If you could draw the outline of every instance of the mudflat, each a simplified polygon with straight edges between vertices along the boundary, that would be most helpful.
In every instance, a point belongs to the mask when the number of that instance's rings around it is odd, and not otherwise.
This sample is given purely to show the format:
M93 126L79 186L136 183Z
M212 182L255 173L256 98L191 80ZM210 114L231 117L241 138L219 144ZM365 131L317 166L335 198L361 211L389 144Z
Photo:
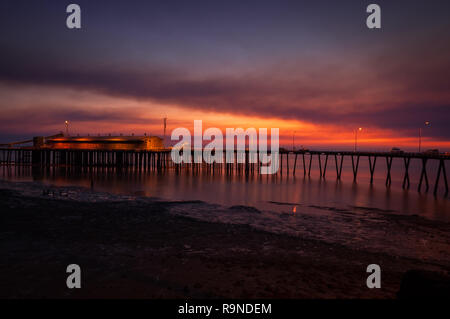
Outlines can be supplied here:
M304 238L267 232L243 225L207 222L170 214L168 208L178 203L163 201L137 201L124 200L89 202L49 197L43 188L43 196L28 196L11 189L0 189L0 250L2 254L0 261L0 298L7 298L373 298L395 298L404 273L411 269L418 269L448 272L448 266L432 264L416 259L371 252ZM366 266L373 263L380 264L382 271L382 289L369 289L366 285ZM68 289L66 285L66 267L70 264L79 264L82 274L82 289Z

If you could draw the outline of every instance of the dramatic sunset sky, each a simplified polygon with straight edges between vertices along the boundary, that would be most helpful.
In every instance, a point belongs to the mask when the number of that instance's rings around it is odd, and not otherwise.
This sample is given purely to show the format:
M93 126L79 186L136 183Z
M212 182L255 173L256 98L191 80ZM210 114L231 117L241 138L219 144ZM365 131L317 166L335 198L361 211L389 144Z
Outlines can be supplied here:
M429 120L432 125L423 129L424 148L450 149L450 0L371 1L355 0L273 1L215 0L151 1L81 1L1 0L0 8L0 141L5 142L37 135L49 135L64 130L64 121L69 120L71 134L144 133L162 135L162 118L168 116L168 132L177 127L192 128L194 119L202 119L205 127L280 127L281 143L290 147L294 131L296 145L305 147L347 149L352 147L355 127L364 127L359 134L360 147L368 149L389 149L394 146L412 150L417 148L419 127ZM377 2L382 8L382 30L369 30L366 26L366 5ZM80 4L82 11L82 30L66 29L66 6L71 3Z

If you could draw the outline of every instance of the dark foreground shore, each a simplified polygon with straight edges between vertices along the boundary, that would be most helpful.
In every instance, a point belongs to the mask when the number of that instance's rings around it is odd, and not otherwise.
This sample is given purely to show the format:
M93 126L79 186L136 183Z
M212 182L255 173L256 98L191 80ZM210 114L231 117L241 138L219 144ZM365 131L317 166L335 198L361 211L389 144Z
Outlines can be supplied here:
M169 214L167 208L178 203L157 201L153 202L127 201L84 202L23 195L13 190L0 189L0 250L2 255L0 263L0 298L235 298L396 298L404 273L412 269L430 270L438 274L448 272L446 266L425 263L421 260L397 257L382 253L375 253L347 248L339 245L258 231L247 226L204 222ZM382 270L382 289L368 289L366 285L366 266L374 263L380 265ZM70 264L79 264L82 271L82 288L70 290L66 286L66 267Z

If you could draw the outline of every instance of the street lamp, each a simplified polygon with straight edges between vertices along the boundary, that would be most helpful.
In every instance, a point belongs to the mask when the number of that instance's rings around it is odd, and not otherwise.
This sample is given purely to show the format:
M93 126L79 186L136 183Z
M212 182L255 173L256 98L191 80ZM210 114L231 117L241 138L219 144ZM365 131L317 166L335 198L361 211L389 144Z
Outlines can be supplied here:
M295 139L294 141L296 131L293 131L292 138L292 151L295 151Z
M65 122L66 132L66 136L69 136L68 130L69 122L67 119Z
M362 128L360 127L357 129L355 129L355 139L354 148L354 152L358 151L357 150L357 143L358 131L362 131Z
M419 153L421 152L421 148L422 132L422 127L419 127ZM425 121L424 123L425 127L430 126L431 126L431 122L429 121Z

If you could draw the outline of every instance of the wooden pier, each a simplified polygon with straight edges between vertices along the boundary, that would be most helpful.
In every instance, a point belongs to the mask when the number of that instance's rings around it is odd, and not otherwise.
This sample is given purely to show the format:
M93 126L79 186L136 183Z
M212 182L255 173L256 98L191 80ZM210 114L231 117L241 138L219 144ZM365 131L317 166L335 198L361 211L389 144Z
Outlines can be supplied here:
M174 169L178 170L184 167L191 167L195 169L205 168L213 172L220 167L229 173L237 171L243 174L259 174L260 161L253 163L248 159L253 155L246 150L244 163L237 163L237 151L234 155L234 163L219 163L205 164L207 163L176 164L171 161L170 149L152 150L99 150L85 149L23 148L0 148L0 165L29 165L47 167L53 166L98 167L131 168L138 171ZM298 162L302 161L301 168L304 176L311 176L312 161L318 161L320 179L326 177L330 157L334 159L335 165L335 176L337 180L341 180L344 160L351 161L353 180L357 181L360 161L364 159L368 160L370 177L370 183L373 183L376 165L385 161L386 174L385 179L386 188L392 184L392 164L394 159L402 161L404 170L402 188L410 189L410 166L411 160L418 160L421 164L421 171L418 183L417 190L428 192L430 188L430 182L427 166L431 161L436 161L438 165L437 175L434 180L433 193L437 194L441 179L445 190L445 196L448 196L448 183L446 171L446 162L450 159L450 155L445 154L427 153L387 152L348 152L326 151L294 151L280 150L278 157L279 165L278 174L290 174L289 158L293 159L292 175L298 174ZM195 156L194 150L191 157Z
M450 160L450 155L437 154L433 153L417 153L395 152L347 152L325 151L304 151L292 152L287 151L280 152L281 160L281 164L285 155L287 169L289 172L289 163L288 158L290 153L295 155L293 172L295 176L297 159L300 155L303 163L303 175L311 176L311 168L314 157L316 157L319 165L319 173L321 178L325 178L327 170L327 166L329 157L334 157L336 176L337 180L341 180L344 158L350 158L352 166L353 180L356 181L358 175L360 158L368 158L370 177L370 183L373 183L376 164L378 159L386 161L386 178L385 183L388 188L392 182L391 174L392 170L392 165L394 158L402 160L404 164L404 168L402 189L410 189L410 171L409 171L411 159L416 159L421 161L421 172L417 190L421 193L424 182L425 193L429 191L429 181L427 171L427 164L431 161L438 161L439 165L437 174L434 185L433 192L436 196L441 178L442 177L445 189L445 196L447 196L449 191L446 170L446 161Z
M43 149L21 148L0 148L0 163L4 165L25 165L48 166L57 166L59 165L85 167L133 167L137 169L162 169L166 168L170 154L170 150L160 150L156 151L140 150L103 150L61 149Z

